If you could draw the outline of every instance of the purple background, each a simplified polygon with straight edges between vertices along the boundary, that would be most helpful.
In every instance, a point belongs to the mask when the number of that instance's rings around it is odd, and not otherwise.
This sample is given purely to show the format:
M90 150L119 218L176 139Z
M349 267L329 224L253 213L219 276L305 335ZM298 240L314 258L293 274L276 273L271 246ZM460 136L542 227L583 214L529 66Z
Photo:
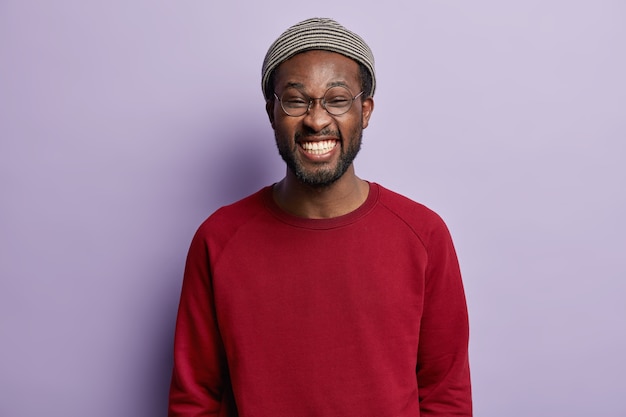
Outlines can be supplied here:
M292 3L287 1L241 2L116 0L103 2L4 0L0 6L0 413L8 417L143 417L165 415L171 364L171 344L184 260L191 236L200 222L214 210L280 178L285 170L276 152L259 85L261 61L269 44L288 26L313 15L332 17L364 36L377 57L378 85L376 108L357 162L357 173L430 206L445 218L455 239L464 274L472 323L471 356L477 417L558 416L626 416L626 302L626 165L626 4L622 1L387 1L369 4L354 0Z

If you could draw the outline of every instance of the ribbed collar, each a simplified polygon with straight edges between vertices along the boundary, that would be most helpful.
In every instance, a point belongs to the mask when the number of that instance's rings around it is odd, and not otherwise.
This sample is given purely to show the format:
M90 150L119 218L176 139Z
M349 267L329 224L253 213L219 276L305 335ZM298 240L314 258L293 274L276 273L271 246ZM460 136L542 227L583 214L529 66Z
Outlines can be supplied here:
M369 192L367 198L362 205L355 210L344 215L332 218L324 219L312 219L295 216L282 210L275 202L272 195L272 186L268 186L262 191L262 195L265 206L271 213L275 217L282 222L295 227L310 229L321 230L337 228L352 224L365 216L373 209L377 202L379 197L379 185L375 183L369 183Z

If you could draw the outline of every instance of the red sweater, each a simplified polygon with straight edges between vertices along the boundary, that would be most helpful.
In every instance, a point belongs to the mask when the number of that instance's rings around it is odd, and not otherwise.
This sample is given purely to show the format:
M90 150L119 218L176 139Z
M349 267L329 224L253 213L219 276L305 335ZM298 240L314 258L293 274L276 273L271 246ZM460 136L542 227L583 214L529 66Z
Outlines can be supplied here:
M332 219L307 219L294 217L278 209L271 196L271 186L214 213L200 227L191 244L186 267L177 322L169 410L169 416L313 417L365 417L472 416L468 354L468 316L458 263L447 228L439 216L423 206L372 183L366 203L352 213Z

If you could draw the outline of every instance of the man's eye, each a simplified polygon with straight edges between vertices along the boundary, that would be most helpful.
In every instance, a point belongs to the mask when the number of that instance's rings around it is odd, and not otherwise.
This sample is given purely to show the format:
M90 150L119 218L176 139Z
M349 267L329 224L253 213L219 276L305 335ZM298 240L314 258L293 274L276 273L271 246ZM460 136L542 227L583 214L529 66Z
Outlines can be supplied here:
M346 105L350 100L349 98L345 97L334 97L326 101L326 104L333 107L341 107Z
M293 98L289 98L283 101L287 106L292 107L304 107L308 106L308 101L302 98L299 98L295 97Z

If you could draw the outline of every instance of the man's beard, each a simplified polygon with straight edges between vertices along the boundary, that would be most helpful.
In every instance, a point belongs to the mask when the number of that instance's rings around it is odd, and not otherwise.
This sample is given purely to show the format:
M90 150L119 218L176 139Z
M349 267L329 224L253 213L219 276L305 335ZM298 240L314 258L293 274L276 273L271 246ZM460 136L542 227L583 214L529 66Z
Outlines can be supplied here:
M359 129L347 142L341 141L336 145L341 147L339 159L334 167L321 165L313 170L308 170L295 156L298 145L297 140L294 142L293 149L289 147L287 141L278 139L278 134L275 130L275 135L276 143L279 153L289 169L293 172L299 181L307 185L320 188L329 186L341 178L351 165L360 150L362 141L362 129ZM331 135L341 138L340 133L336 132ZM320 132L320 135L328 135L328 132Z

